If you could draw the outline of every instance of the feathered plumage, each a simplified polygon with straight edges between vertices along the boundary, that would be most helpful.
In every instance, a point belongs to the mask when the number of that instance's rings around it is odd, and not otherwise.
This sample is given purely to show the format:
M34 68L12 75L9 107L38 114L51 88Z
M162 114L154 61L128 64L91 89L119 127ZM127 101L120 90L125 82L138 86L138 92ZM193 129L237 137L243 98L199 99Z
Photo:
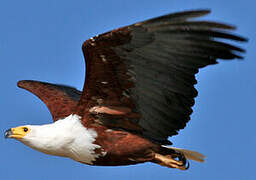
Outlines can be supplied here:
M163 146L171 143L167 138L176 135L180 129L184 128L190 119L197 91L194 86L197 82L195 76L199 69L212 64L218 64L217 59L230 60L242 58L243 49L225 42L224 40L232 40L240 42L246 41L246 39L230 33L235 27L225 24L215 22L198 20L196 18L208 14L210 10L196 10L170 14L113 30L87 40L82 47L86 63L86 78L82 92L68 86L34 81L19 81L18 86L36 94L48 107L55 122L51 125L56 127L56 123L79 122L84 127L84 131L90 140L85 140L88 148L92 146L88 161L79 160L79 156L84 157L83 151L75 152L76 147L67 150L71 155L65 155L77 161L94 165L127 165L150 161L165 166L173 168L186 169L186 158L203 162L204 157L202 154L187 150L167 147ZM21 126L16 131L20 133L25 128L30 130L23 133L20 139L26 138L29 131L33 132L33 128L29 126ZM7 131L6 137L13 137L14 129ZM76 142L80 139L78 135L70 135ZM60 144L65 144L61 137L54 137L60 140ZM63 132L68 134L69 128L63 128ZM73 158L75 153L78 158Z

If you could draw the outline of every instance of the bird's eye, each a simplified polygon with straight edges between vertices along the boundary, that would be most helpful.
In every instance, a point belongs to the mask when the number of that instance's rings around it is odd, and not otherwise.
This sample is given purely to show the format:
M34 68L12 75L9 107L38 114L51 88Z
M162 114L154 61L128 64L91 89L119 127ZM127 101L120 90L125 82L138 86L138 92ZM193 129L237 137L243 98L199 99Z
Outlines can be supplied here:
M27 132L28 130L29 129L25 127L24 129L23 127L24 132Z

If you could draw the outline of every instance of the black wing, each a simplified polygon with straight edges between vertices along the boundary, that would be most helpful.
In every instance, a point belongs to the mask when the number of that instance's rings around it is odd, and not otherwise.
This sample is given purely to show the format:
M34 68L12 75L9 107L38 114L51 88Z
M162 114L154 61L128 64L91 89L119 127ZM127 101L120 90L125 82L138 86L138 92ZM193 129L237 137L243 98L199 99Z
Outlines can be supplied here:
M194 104L194 98L198 95L194 86L197 82L195 76L199 69L208 65L217 63L217 59L231 60L235 58L241 59L240 53L245 50L223 42L222 39L241 41L247 41L244 38L230 34L227 30L236 29L232 26L215 22L203 21L197 21L193 18L208 14L209 10L200 10L198 11L190 11L166 15L146 21L114 30L87 40L83 45L83 50L86 62L86 80L81 98L79 102L78 113L87 117L84 121L93 124L96 120L102 123L116 125L114 126L126 129L124 121L129 121L138 125L142 128L143 135L161 143L166 143L168 137L177 134L177 131L184 128L189 120L192 112L191 108Z

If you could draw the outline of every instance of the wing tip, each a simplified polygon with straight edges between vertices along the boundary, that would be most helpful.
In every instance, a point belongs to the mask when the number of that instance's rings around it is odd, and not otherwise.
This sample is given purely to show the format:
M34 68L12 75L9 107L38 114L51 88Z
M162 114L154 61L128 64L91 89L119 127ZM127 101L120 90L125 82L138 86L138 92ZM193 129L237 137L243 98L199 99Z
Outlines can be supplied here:
M198 9L186 10L183 12L194 12L202 14L207 14L211 13L211 9L209 8L200 8Z
M31 83L37 82L39 81L29 80L21 80L17 82L17 86L20 88L23 88L24 89L28 87Z
M211 9L209 8L199 8L201 9L196 9L184 10L179 12L175 12L170 14L171 16L171 14L175 16L181 16L188 15L193 18L193 17L197 17L204 16L211 13Z

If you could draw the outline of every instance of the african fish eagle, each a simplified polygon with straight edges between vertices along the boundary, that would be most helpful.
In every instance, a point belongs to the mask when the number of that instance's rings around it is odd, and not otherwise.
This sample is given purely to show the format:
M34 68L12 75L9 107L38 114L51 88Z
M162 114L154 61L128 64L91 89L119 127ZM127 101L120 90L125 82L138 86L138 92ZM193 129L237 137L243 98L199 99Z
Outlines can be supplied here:
M201 153L167 146L172 144L167 138L177 134L179 130L184 128L190 119L197 91L194 86L197 82L195 76L199 69L211 64L218 64L217 59L230 60L243 58L240 53L246 52L240 48L224 42L222 40L234 40L240 42L246 41L246 39L230 33L235 27L217 22L198 20L194 19L208 14L210 10L195 10L170 14L116 29L94 37L84 42L82 48L86 63L86 78L82 92L70 86L27 80L19 81L18 86L31 92L40 98L47 106L53 117L53 123L44 125L27 125L9 129L5 133L5 138L13 138L36 150L47 154L71 158L76 161L90 165L111 166L128 165L147 162L156 163L163 166L184 170L188 168L188 159L203 162L205 157Z

